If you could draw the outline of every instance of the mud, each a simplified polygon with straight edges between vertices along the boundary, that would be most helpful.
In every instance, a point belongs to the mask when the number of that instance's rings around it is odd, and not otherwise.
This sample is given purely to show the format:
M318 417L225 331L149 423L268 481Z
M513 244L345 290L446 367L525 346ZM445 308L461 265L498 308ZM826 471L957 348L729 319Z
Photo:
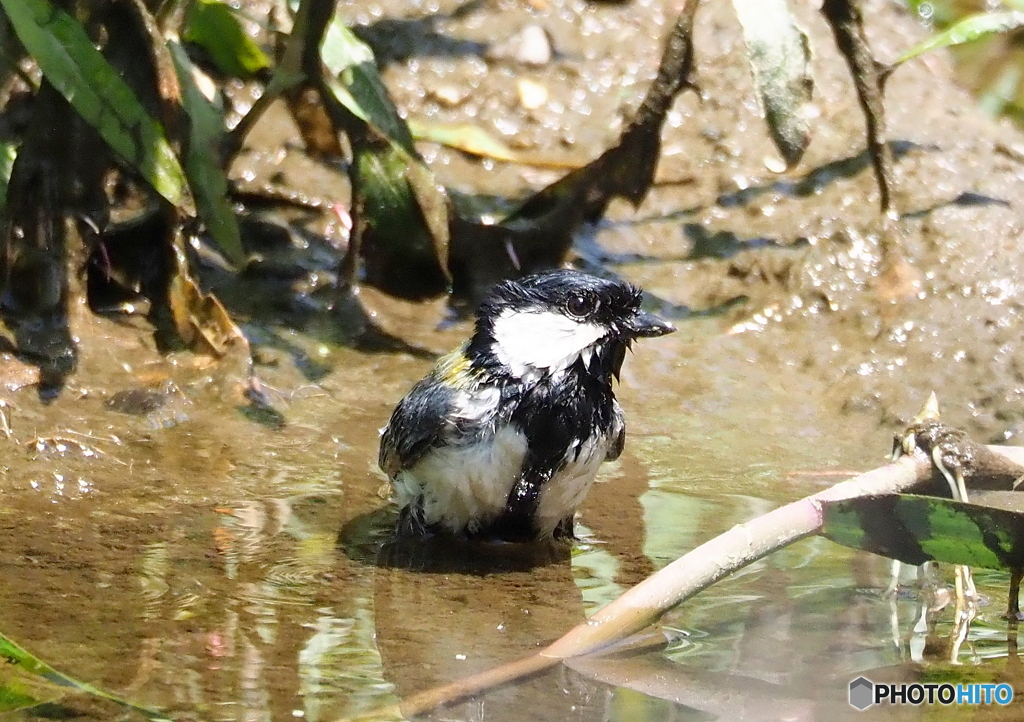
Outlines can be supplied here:
M375 468L377 434L397 400L467 330L464 324L438 331L445 305L401 303L366 288L359 298L385 334L354 348L349 328L325 312L343 230L315 208L346 195L343 173L305 158L289 120L276 109L259 124L232 173L263 194L272 186L293 202L259 212L261 263L237 279L204 262L204 282L222 297L248 334L270 410L249 402L246 359L159 354L145 329L130 319L83 318L82 369L51 404L37 400L32 370L0 351L0 396L11 433L0 442L0 630L69 674L187 719L334 719L520 655L561 635L587 613L691 547L745 519L883 461L894 430L917 412L930 390L937 390L946 418L985 438L1003 435L1022 418L1020 262L1024 136L977 113L940 55L896 72L888 89L890 137L897 151L899 219L891 225L909 269L900 284L880 275L877 192L863 149L863 125L847 72L817 14L794 2L814 46L818 114L813 142L800 165L780 176L765 168L773 153L757 111L739 33L727 2L707 2L697 17L697 93L680 98L666 128L660 182L638 211L615 204L608 220L576 246L581 261L614 269L668 302L715 314L682 317L678 334L641 344L625 365L620 391L630 433L625 454L603 471L582 512L582 537L570 559L486 575L378 566L375 541L382 534L383 478ZM679 719L701 709L736 719L736 694L755 720L783 698L808 720L846 711L845 684L860 671L891 666L912 677L913 599L893 601L898 639L892 640L885 562L813 538L753 566L668 616L673 642L649 656L657 673L560 670L435 714L436 719ZM573 0L474 4L389 2L341 6L369 39L384 40L385 78L410 118L473 123L538 155L584 163L612 143L652 77L661 50L656 43L679 8L661 0L595 6ZM554 171L475 160L441 147L423 146L442 182L488 201L520 197L552 180ZM1006 576L988 572L978 581L994 605L983 609L963 662L1007 654L1000 611ZM527 66L482 56L480 45L513 35L530 23L546 28L555 53L548 64ZM866 14L876 53L889 60L923 31L894 3L872 2ZM549 100L531 111L522 106L515 83L524 77L547 88ZM108 719L112 709L75 697L58 700L89 718ZM949 612L928 641L928 659L943 655ZM667 689L641 684L671 678Z

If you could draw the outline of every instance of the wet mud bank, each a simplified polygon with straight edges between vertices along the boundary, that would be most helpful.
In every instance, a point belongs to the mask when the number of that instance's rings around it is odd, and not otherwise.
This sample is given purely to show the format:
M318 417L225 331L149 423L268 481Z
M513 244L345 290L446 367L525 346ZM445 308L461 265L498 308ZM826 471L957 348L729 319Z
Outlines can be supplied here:
M1022 179L1022 138L1014 128L981 115L970 96L955 85L946 57L936 54L900 67L887 86L888 137L896 159L898 220L888 226L878 217L878 195L864 143L864 122L847 69L820 14L806 5L795 9L812 42L815 91L812 143L798 166L779 176L766 169L776 156L759 113L737 23L727 3L705 3L697 14L695 92L681 95L666 125L657 186L637 213L623 203L579 250L586 259L611 265L665 298L701 311L745 299L723 315L722 333L742 332L744 345L770 365L816 376L832 390L822 401L837 413L865 414L884 427L904 423L931 389L937 390L951 419L986 437L996 437L1020 417L1019 337ZM500 22L514 31L541 24L556 52L546 65L523 65L502 57L481 59L471 42L485 42L492 18L486 13L454 13L454 7L428 12L381 5L382 20L360 15L368 39L386 37L386 77L408 115L453 123L473 122L516 145L552 157L591 158L614 141L620 123L638 103L661 50L646 38L661 35L674 18L669 6L642 2L623 7L557 6L539 23L536 12L523 7L503 8ZM514 196L551 179L552 171L481 166L438 146L427 151L442 180L456 188ZM894 3L876 2L865 5L869 39L879 60L891 60L924 33L914 17ZM888 233L908 265L894 276L883 275L879 243ZM544 86L551 98L538 109L525 109L515 87L524 78ZM471 89L453 103L445 91L451 86Z

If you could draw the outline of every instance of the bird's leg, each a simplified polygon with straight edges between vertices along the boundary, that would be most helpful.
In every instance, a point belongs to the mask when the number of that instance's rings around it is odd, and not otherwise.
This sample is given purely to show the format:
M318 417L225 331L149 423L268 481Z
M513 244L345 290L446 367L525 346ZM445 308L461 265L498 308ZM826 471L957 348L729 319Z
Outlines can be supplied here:
M969 632L970 625L976 616L979 607L978 596L969 567L964 565L955 565L955 591L954 624L953 631L951 635L950 661L953 665L958 663L959 651Z
M944 454L944 450L941 445L935 445L931 451L931 457L935 468L939 470L949 485L952 497L956 501L967 502L968 500L962 468L958 465L954 465L953 469L948 468L946 463L949 457Z
M911 661L921 663L924 659L924 651L927 646L928 637L931 631L931 626L929 618L930 608L930 603L924 599L917 603L916 615L910 636L907 645Z
M400 537L426 537L431 535L432 531L424 518L423 499L421 495L412 502L400 510L395 529L396 535Z

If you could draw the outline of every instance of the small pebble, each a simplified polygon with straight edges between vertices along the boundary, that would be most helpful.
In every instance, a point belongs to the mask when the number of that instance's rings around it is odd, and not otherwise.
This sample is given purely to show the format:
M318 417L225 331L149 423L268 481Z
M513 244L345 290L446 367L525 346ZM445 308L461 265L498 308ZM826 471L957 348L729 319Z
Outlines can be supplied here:
M785 161L781 158L775 155L765 155L763 162L767 170L774 173L782 173L786 171L787 167Z
M526 78L522 78L517 81L517 86L520 102L523 108L530 110L534 110L541 107L548 101L549 95L547 88L543 85L535 81Z
M517 33L506 40L490 48L488 56L492 58L503 59L510 59L522 64L536 66L543 66L550 62L554 53L553 47L549 34L541 25L532 24L524 27Z
M442 85L430 91L430 94L442 105L446 107L454 107L460 105L468 96L466 89L453 85Z
M552 43L546 30L540 25L532 24L524 27L517 36L519 45L513 57L519 62L530 65L544 65L550 62L553 54Z
M166 393L151 389L140 389L136 388L118 392L108 399L105 405L112 410L131 415L146 415L162 407L167 401Z

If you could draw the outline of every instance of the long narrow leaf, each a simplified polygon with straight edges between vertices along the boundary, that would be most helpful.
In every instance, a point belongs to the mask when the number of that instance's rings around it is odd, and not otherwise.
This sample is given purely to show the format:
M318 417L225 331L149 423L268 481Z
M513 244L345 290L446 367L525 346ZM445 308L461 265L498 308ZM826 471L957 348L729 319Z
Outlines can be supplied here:
M416 150L410 130L393 103L380 75L371 49L364 43L335 15L328 26L321 47L321 57L328 70L327 83L337 101L372 130L363 141L353 140L356 167L361 177L355 188L364 197L355 199L355 205L361 205L377 249L389 248L385 255L403 256L411 268L431 254L445 281L451 281L448 267L449 243L449 203L445 192ZM371 142L370 135L382 137L387 143Z
M523 156L499 139L494 137L478 126L467 124L455 125L409 119L409 128L414 138L442 144L470 154L511 162L520 162Z
M96 48L77 21L45 0L0 0L2 6L22 43L38 64L45 77L118 155L138 171L157 193L189 214L194 214L194 208L183 171L159 123L148 114L132 90Z
M180 43L174 39L168 43L182 89L182 101L190 120L190 137L185 167L189 182L194 193L200 217L217 245L238 268L242 268L246 261L237 219L228 194L229 190L227 179L221 163L221 147L224 137L222 114L199 90L192 73L192 64Z
M372 50L364 43L335 15L327 29L321 48L321 56L331 75L331 88L337 98L349 111L375 128L382 134L412 155L416 155L411 133L395 107L377 69Z
M1018 11L983 13L970 16L956 23L944 31L935 35L912 47L899 56L893 64L895 66L929 51L975 41L989 35L1007 32L1024 26L1024 12Z
M147 718L156 722L170 722L169 718L156 710L140 706L63 674L30 653L0 633L0 699L10 704L19 704L23 706L34 699L38 702L55 699L59 694L53 694L53 688L67 688L101 698L138 712ZM37 691L40 688L45 689L49 685L49 693ZM32 687L31 691L24 690L25 686Z

